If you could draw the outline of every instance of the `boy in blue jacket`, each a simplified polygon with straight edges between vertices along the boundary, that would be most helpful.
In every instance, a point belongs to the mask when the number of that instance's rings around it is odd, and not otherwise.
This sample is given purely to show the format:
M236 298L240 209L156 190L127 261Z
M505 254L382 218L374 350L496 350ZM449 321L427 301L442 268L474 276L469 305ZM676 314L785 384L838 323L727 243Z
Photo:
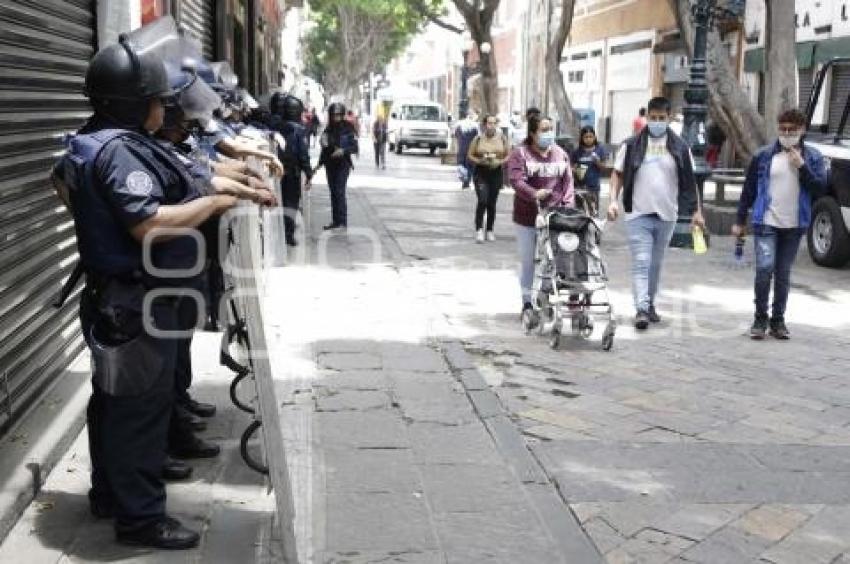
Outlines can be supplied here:
M732 234L738 238L744 235L749 210L752 209L752 227L756 260L755 291L755 318L750 331L751 339L762 340L768 332L777 339L786 340L791 338L784 319L790 287L790 273L802 238L811 221L813 201L827 190L827 172L824 158L816 148L803 142L806 119L801 111L794 109L782 112L778 118L778 139L773 143L760 149L753 158L748 168L745 182L739 202L736 224L732 227ZM773 282L773 302L769 318L768 309L771 282Z

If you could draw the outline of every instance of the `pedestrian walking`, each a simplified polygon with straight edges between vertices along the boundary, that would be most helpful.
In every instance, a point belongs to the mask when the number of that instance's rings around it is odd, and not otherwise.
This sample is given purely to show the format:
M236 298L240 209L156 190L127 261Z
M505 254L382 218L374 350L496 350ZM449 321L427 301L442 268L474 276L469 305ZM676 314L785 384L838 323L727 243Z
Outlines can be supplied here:
M470 112L469 114L459 121L455 128L454 133L456 141L457 151L457 167L459 179L461 180L461 189L468 189L472 178L472 164L468 160L468 156L469 146L479 133L478 123L474 112Z
M347 182L350 172L353 167L351 156L359 153L359 147L356 132L353 125L344 119L346 115L345 106L338 102L330 105L328 109L328 125L322 134L320 139L321 151L317 169L324 165L326 169L326 173L331 197L332 219L331 223L324 226L325 230L347 228L347 201L346 196Z
M574 151L571 158L576 188L583 190L583 197L593 216L598 216L600 190L601 192L601 177L605 167L604 163L608 158L608 153L600 143L592 126L585 126L580 130L579 145Z
M527 107L524 120L519 119L519 114L515 111L517 124L515 126L513 130L512 142L512 146L516 147L522 144L526 139L528 134L527 130L528 120L534 116L538 118L542 115L540 109L533 106L528 108Z
M608 220L615 221L620 214L619 197L622 193L632 266L632 290L636 313L634 324L637 329L644 330L652 323L658 323L661 319L655 307L664 256L672 236L679 213L693 215L693 224L704 229L704 222L700 209L692 157L688 145L677 135L669 130L671 106L669 100L663 97L655 97L648 102L648 124L636 135L626 140L618 151L611 180L611 200L608 210Z
M386 149L388 138L388 126L386 116L379 113L372 126L372 135L375 157L375 168L386 169Z
M315 141L318 137L321 124L317 109L314 106L311 110L311 114L309 131L309 135L310 147L315 147Z
M193 228L234 206L237 198L223 194L207 195L178 159L149 136L163 124L163 99L172 95L163 61L149 53L141 54L124 38L98 52L87 69L85 88L95 114L77 134L68 139L68 150L53 169L57 185L67 185L66 197L73 216L79 253L86 284L81 296L80 317L83 334L92 356L92 394L87 413L91 466L90 510L95 517L115 519L116 538L121 543L167 549L187 549L198 545L199 535L166 514L166 495L163 479L169 424L173 410L178 342L148 332L149 324L161 330L185 329L177 313L186 298L177 297L181 287L194 288L195 280L147 272L141 244L160 227ZM149 259L159 270L192 269L200 257L192 237L179 236L153 242ZM168 297L153 299L143 312L148 290L166 289Z
M791 337L785 321L785 313L791 285L791 271L802 238L811 221L813 201L827 190L827 172L824 157L817 149L803 141L806 118L798 109L783 111L778 117L778 139L773 143L760 149L750 162L738 206L736 223L731 230L735 237L744 237L749 210L753 210L752 223L756 268L754 286L755 300L755 317L750 330L751 339L763 340L767 332L777 339L785 340ZM773 282L773 299L769 318L767 310Z
M513 149L508 160L507 169L511 184L515 191L513 212L520 264L519 277L523 312L532 309L532 289L537 241L536 219L539 209L564 206L574 207L574 195L572 173L569 158L565 151L555 144L552 119L532 115L528 121L528 136L522 144Z
M638 112L638 115L634 118L632 123L633 135L638 136L643 130L647 124L647 110L645 107L641 107Z
M498 118L493 115L485 115L482 125L483 132L476 137L470 145L467 156L468 161L473 167L473 176L477 201L475 213L475 236L478 243L486 241L495 241L494 226L499 193L504 183L504 166L510 153L510 143L506 135L498 129ZM485 214L486 216L486 236L484 226Z

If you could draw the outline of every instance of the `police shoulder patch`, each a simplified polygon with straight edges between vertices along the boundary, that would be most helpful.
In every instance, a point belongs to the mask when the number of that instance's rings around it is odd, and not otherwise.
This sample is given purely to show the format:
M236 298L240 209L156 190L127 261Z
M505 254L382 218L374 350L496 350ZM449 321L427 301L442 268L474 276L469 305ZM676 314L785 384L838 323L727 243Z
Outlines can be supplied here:
M126 179L126 185L129 192L135 195L148 195L152 192L153 182L149 174L140 170L136 170L129 174Z

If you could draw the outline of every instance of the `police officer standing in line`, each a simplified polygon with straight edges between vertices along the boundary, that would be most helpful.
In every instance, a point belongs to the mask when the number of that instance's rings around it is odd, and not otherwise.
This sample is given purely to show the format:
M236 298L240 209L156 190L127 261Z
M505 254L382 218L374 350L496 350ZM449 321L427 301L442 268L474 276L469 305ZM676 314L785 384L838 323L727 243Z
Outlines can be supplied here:
M351 155L359 153L359 148L356 131L352 125L344 119L346 114L345 106L339 102L330 104L328 110L329 118L328 125L320 137L321 151L317 169L324 165L326 169L326 173L331 197L332 222L324 226L324 230L339 229L345 229L347 225L347 211L346 190L348 177L353 166Z
M118 542L167 549L186 549L196 546L200 536L166 514L162 473L166 458L166 442L173 405L175 368L178 341L160 332L179 330L178 312L184 287L194 287L194 279L169 276L168 271L193 268L199 260L199 250L193 238L169 232L165 238L155 236L161 228L193 228L236 205L236 197L226 194L207 195L178 162L149 136L163 124L163 99L171 94L163 62L152 55L140 55L123 36L120 42L102 49L92 60L86 75L86 92L96 113L68 143L68 151L53 170L58 185L64 185L74 220L80 259L87 278L80 309L81 325L93 359L93 392L87 412L92 486L89 495L91 511L97 517L114 517ZM149 290L167 289L169 294L144 303ZM150 245L149 264L143 259L143 245Z
M307 176L304 188L310 190L313 173L310 162L306 128L302 123L303 105L299 99L291 95L282 95L276 92L271 101L272 111L278 119L273 121L274 129L279 132L285 141L285 146L278 149L278 156L284 167L284 175L281 181L281 192L284 211L284 220L285 240L287 245L295 247L298 243L295 236L296 223L295 219L300 206L302 188L301 183L302 171Z
M192 159L193 146L189 143L192 131L200 130L199 121L211 116L214 109L220 105L220 99L212 89L199 79L193 69L177 69L166 63L170 88L175 91L165 107L163 124L156 134L162 146L173 154L195 181L210 191L226 193L264 205L275 205L275 197L262 182L251 176L235 172L235 168L215 162L205 164ZM209 417L215 414L215 405L198 402L189 395L192 378L191 347L192 335L178 340L175 380L175 407L169 431L168 450L172 456L185 459L216 457L220 452L219 446L200 439L193 432L205 430L206 422L194 416ZM211 217L198 228L203 235L207 251L215 252L214 258L218 258L219 217ZM178 310L181 327L195 328L198 320L197 304L192 300L183 300Z

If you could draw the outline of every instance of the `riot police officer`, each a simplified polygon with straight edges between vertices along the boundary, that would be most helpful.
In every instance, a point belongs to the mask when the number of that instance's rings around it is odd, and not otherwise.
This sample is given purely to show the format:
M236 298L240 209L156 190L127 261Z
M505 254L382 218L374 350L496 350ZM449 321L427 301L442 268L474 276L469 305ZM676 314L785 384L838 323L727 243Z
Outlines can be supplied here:
M306 174L305 188L309 190L313 173L310 163L309 152L307 144L307 130L301 122L302 115L304 108L300 100L292 95L282 95L278 93L273 96L271 103L272 111L279 119L275 124L275 128L281 135L285 141L285 146L278 149L278 156L284 167L284 175L281 181L281 192L284 215L285 240L287 245L296 246L295 230L296 226L295 218L300 206L301 194L301 176L302 172Z
M86 76L86 92L95 111L91 119L67 142L67 151L53 171L67 187L86 284L81 300L80 320L93 359L93 391L87 414L92 473L89 497L93 515L115 518L116 539L121 543L172 549L192 548L200 536L165 514L165 490L161 475L166 455L166 442L173 402L177 340L171 337L181 326L178 313L185 289L196 282L186 275L198 261L199 250L193 238L170 232L167 239L156 235L163 228L192 228L235 205L236 197L224 194L206 195L175 159L149 136L160 127L163 117L163 98L171 94L163 62L151 54L139 54L124 36L119 42L103 49L93 57ZM166 294L149 300L152 289Z
M321 136L320 141L322 149L317 167L325 166L331 198L332 220L330 224L323 226L324 230L343 228L347 227L347 211L346 190L348 177L353 166L351 155L359 153L359 148L356 131L352 125L344 120L346 112L345 106L341 103L332 103L328 109L329 118L328 125Z
M275 196L257 178L239 172L237 167L194 159L195 153L191 133L200 129L200 121L209 116L220 103L220 97L199 78L193 68L177 68L167 63L169 85L175 92L165 105L163 124L156 134L162 146L171 151L194 179L209 191L227 193L265 205L275 205ZM216 456L220 451L219 446L200 439L193 432L205 429L206 423L194 416L213 416L216 406L195 401L189 394L192 378L191 347L192 333L178 342L175 381L175 406L169 433L169 453L180 458L204 458ZM219 260L219 221L217 216L209 219L198 228L204 237L208 268L211 260ZM192 300L184 300L177 312L183 327L196 327L199 313ZM217 296L207 293L206 300L215 304Z

